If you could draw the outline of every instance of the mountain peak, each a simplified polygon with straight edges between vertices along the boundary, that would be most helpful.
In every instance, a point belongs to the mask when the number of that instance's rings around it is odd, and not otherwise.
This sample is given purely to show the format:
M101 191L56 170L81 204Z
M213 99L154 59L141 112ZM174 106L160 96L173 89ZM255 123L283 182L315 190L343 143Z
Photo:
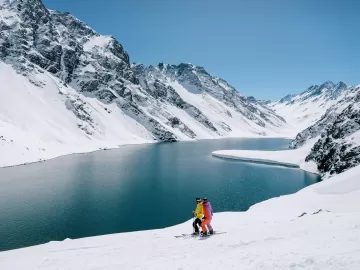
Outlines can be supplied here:
M293 94L289 94L287 95L281 99L280 98L279 103L286 103L291 101L293 97L297 96Z
M324 93L328 95L334 95L332 94L338 95L342 90L347 89L348 86L343 82L341 81L336 84L332 81L329 80L319 85L312 85L305 91L300 94L300 96L306 94L308 99L308 97L316 96L320 95Z
M326 81L318 87L321 89L330 89L334 87L335 85L335 83L329 80L327 81Z
M338 82L335 86L335 88L339 89L339 88L343 89L349 87L343 82L342 81Z
M25 9L29 9L34 10L38 9L38 11L46 9L47 10L45 6L42 1L43 0L0 0L0 7L5 7L15 9L18 11L21 11Z

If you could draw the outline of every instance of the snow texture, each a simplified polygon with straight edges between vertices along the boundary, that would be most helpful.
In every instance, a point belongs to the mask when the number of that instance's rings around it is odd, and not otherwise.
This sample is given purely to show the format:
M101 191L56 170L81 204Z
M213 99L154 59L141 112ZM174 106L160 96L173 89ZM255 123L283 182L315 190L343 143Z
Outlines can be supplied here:
M270 103L269 106L278 114L285 118L285 119L290 126L289 131L289 136L294 137L300 132L315 124L322 118L331 118L334 113L338 113L351 103L353 98L359 90L359 87L347 86L343 81L336 84L330 81L327 81L320 85L315 85L311 86L304 92L298 95L289 95L274 103ZM314 134L308 138L310 139L320 135L318 133ZM322 122L325 126L328 122L328 120Z
M215 229L228 233L207 238L175 238L174 236L183 233L191 233L191 220L180 225L164 229L118 234L74 240L67 239L61 242L52 242L43 245L0 253L0 269L32 270L39 269L49 270L92 269L104 270L127 269L269 269L335 269L358 270L360 266L360 183L358 179L360 167L356 167L330 179L308 187L295 194L272 199L253 206L245 213L215 213L212 223Z

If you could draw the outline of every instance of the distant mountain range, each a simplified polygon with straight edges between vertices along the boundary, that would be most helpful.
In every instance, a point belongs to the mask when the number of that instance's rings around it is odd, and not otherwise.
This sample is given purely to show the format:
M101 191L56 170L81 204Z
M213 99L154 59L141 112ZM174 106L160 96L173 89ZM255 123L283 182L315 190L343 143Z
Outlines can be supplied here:
M131 63L129 56L121 44L112 36L103 36L70 14L48 10L40 0L0 0L0 151L8 154L0 156L0 166L18 164L75 152L83 152L117 146L121 144L161 141L169 142L183 140L226 137L297 136L290 146L299 147L313 139L317 142L308 157L318 162L320 171L336 173L357 164L358 97L359 87L347 86L344 82L335 83L328 81L320 85L313 85L301 94L287 96L276 102L258 100L254 97L245 97L224 80L208 73L204 68L187 63L172 65L162 63L152 66Z
M326 111L343 99L355 89L354 87L348 87L344 82L335 83L328 81L320 85L315 85L311 86L305 91L300 94L294 95L288 95L276 102L269 103L269 106L278 114L286 118L286 121L292 126L297 127L293 130L296 132L303 130L316 122L326 113Z

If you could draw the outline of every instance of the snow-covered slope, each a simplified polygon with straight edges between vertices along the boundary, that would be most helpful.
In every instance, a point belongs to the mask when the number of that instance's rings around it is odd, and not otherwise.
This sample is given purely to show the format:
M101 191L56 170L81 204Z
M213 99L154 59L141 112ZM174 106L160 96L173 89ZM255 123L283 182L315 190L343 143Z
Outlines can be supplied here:
M60 80L46 73L25 77L16 73L12 67L0 62L0 165L5 166L25 163L72 153L96 150L107 147L115 147L119 144L149 142L153 137L147 130L133 119L125 114L114 104L105 105L96 98L81 95L69 86L64 86ZM43 86L36 86L30 81L35 81Z
M177 66L173 65L161 64L147 67L135 64L133 67L134 72L139 81L142 88L159 100L163 99L185 112L190 118L194 118L209 130L221 135L236 136L261 135L275 135L280 133L280 127L285 126L285 121L266 106L251 102L225 81L219 78L212 76L206 72L204 68L195 66L191 64L181 64Z
M360 167L356 167L331 179L308 187L295 194L269 200L253 206L246 213L215 213L212 224L217 231L228 232L207 238L175 238L174 236L183 233L191 233L191 220L183 224L164 229L111 235L59 242L52 242L44 245L0 253L0 269L33 270L38 269L51 270L60 269L64 270L77 269L89 270L93 269L106 270L129 269L292 269L334 269L360 270L360 187L358 179Z
M40 0L1 0L0 5L0 55L1 73L0 94L3 100L0 109L1 136L5 138L0 146L0 151L12 156L9 160L1 162L0 166L9 165L80 151L90 151L101 147L133 142L172 141L230 136L281 136L281 127L286 126L285 121L264 104L257 103L245 98L224 80L210 75L202 68L190 64L170 65L160 64L154 68L130 63L129 56L119 42L111 36L102 36L85 24L68 13L47 10ZM27 149L24 154L19 150L8 153L10 141L16 149ZM59 133L53 130L55 124L61 131ZM28 103L30 97L37 101ZM20 134L32 134L27 137ZM66 135L60 137L62 131Z
M306 156L304 161L312 161L316 163L318 171L324 176L328 176L340 173L348 169L356 166L360 164L360 86L348 87L343 83L333 84L335 83L327 82L319 86L312 86L305 92L296 96L289 96L271 106L280 114L288 114L286 119L295 126L300 126L304 125L306 128L297 134L295 138L290 145L291 148L302 148L310 143L312 147ZM299 110L303 110L302 115Z
M360 108L359 104L360 98L360 91L354 100L354 103L350 105L340 113L336 115L332 121L328 125L321 133L321 137L315 144L306 158L306 161L314 161L317 163L319 171L325 174L329 174L331 175L340 173L348 169L356 166L360 164ZM293 143L295 146L297 143L297 139L301 139L305 137L303 133L308 134L308 130L303 131L305 132L299 134ZM311 129L316 130L317 125L314 125Z
M326 114L326 117L331 118L334 113L338 113L352 102L352 98L358 91L360 87L356 87L348 86L342 82L336 84L330 81L328 81L320 85L314 85L310 87L305 91L298 95L288 95L282 99L269 105L275 112L283 117L291 127L291 132L289 133L293 136L305 129L314 124Z

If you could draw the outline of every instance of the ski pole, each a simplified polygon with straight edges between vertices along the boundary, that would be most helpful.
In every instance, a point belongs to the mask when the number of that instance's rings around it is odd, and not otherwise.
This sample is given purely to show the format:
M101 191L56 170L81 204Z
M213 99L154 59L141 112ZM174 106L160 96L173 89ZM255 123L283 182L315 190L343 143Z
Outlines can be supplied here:
M194 213L192 216L193 216L192 221L193 233L195 233L195 229L194 225L195 219ZM196 224L195 227L196 225L197 226Z

